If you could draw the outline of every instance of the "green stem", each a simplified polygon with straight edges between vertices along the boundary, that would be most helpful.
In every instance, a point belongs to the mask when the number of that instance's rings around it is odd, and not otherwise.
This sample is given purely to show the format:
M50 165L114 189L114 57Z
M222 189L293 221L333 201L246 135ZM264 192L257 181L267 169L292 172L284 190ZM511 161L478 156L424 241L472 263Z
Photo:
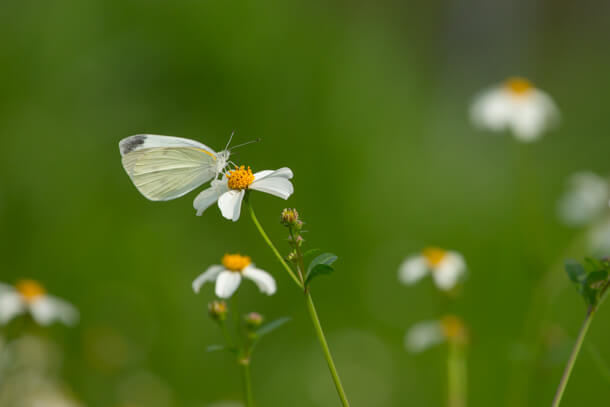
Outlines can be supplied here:
M318 338L335 385L338 394L344 407L349 407L349 403L333 360L327 341L314 305L310 292L306 292L306 301L308 310L313 323L316 334Z
M244 385L244 401L247 407L254 407L254 402L253 397L251 377L250 370L250 365L249 361L245 361L241 363L242 367L242 373Z
M580 351L594 314L595 314L595 308L590 308L587 313L587 315L583 323L569 359L566 366L554 399L553 402L552 407L557 407L559 406L569 379L573 368Z
M448 362L448 407L466 407L467 391L467 367L464 346L461 344L454 341L449 341Z
M310 293L305 287L304 283L300 281L291 268L286 262L265 232L262 226L258 220L246 194L245 202L254 223L262 237L283 266L298 286L305 291L307 307L314 326L315 331L320 343L337 391L342 403L343 407L349 407L349 403L336 368L317 313Z
M299 287L303 289L303 284L299 280L294 273L292 269L286 262L280 253L274 245L264 230L262 226L258 220L256 216L252 206L249 201L249 194L246 194L245 203L248 208L251 217L253 222L261 235L267 244L283 266L290 276Z

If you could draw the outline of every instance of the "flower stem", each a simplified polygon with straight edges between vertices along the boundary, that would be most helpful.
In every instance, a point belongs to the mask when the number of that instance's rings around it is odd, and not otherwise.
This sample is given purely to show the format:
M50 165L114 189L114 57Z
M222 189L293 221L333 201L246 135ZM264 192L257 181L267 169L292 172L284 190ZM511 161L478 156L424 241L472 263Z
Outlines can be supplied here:
M273 243L269 238L258 220L250 203L247 194L245 198L245 203L248 208L251 217L259 232L267 244L283 266L298 286L305 292L307 307L317 335L330 371L339 396L344 407L349 407L349 403L336 368L317 313L310 292L306 288L304 282L299 280L290 266L286 262Z
M595 308L591 307L588 311L585 319L583 323L569 359L566 366L554 399L551 407L557 407L559 406L569 379L573 368L580 351L594 314L595 314Z
M246 407L254 407L254 403L252 390L252 386L250 370L250 364L248 360L247 362L241 363L242 367L242 373L244 385L244 400Z
M467 391L467 369L464 345L453 341L449 341L448 362L448 407L466 407Z
M284 268L288 273L293 280L299 287L303 288L303 285L294 273L292 269L286 262L282 256L272 242L264 230L262 226L258 220L256 216L252 206L249 201L249 196L247 193L244 202L248 208L251 217L253 222L261 235L267 244L278 259Z
M306 301L308 310L311 318L318 338L331 374L338 394L344 407L349 407L349 403L333 360L327 341L314 305L313 300L309 291L306 291Z

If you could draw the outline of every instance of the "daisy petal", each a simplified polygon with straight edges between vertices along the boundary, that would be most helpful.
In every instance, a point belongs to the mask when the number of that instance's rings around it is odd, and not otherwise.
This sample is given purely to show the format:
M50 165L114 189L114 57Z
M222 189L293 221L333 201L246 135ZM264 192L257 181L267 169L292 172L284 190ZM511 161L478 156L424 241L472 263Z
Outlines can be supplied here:
M284 178L288 179L292 179L294 175L291 169L287 167L283 167L277 170L266 170L260 171L254 174L255 180L261 180L271 176Z
M227 191L226 182L218 181L214 180L211 184L211 187L204 190L198 194L193 203L194 208L197 210L197 216L201 216L202 213L210 206L219 199L222 194Z
M192 286L195 293L199 293L201 286L205 283L209 281L214 281L217 277L220 272L224 270L224 267L219 265L211 265L206 271L201 274L193 281Z
M511 97L503 88L494 88L484 92L476 97L470 112L472 121L479 127L498 131L504 129L508 123L511 117L512 106Z
M442 262L437 266L432 274L438 288L447 291L452 289L457 283L466 270L465 262L462 256L456 252L448 252Z
M220 209L222 214L225 218L233 221L237 221L240 216L241 204L246 191L243 190L231 190L224 193L219 197L218 201L218 205Z
M410 328L405 337L405 345L408 350L413 353L419 353L431 347L443 342L445 338L443 332L441 324L437 321L424 321L415 324Z
M411 256L406 259L401 265L399 269L399 278L401 282L407 285L410 285L418 281L428 273L428 265L426 260L423 256L417 255L419 256Z
M268 295L273 295L276 291L276 283L273 277L267 272L263 270L256 268L252 266L247 266L242 272L243 276L253 281L258 287L261 292Z
M220 272L216 280L215 293L220 298L228 298L232 296L239 286L241 281L241 277L240 273L226 270L221 272Z
M26 307L25 303L22 298L18 293L14 291L9 291L8 289L5 291L0 291L0 325L6 324L15 317L22 314L26 311Z
M78 312L72 305L58 298L46 295L29 304L30 312L34 320L39 324L44 326L49 325L54 321L59 320L68 325L71 325L77 322L78 318Z

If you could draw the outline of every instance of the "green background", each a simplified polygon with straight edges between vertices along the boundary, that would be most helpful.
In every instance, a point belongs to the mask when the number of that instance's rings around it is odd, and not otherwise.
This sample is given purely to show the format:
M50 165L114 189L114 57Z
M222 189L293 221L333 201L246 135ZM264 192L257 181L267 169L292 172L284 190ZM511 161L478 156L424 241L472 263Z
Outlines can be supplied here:
M287 202L261 193L252 196L259 217L280 248L287 249L285 232L277 220L284 206L297 207L307 223L307 245L338 253L337 274L315 281L313 295L353 406L439 406L445 402L446 349L441 346L414 357L403 346L404 331L413 323L454 311L470 326L469 406L530 406L549 405L585 310L581 299L568 284L559 265L580 232L559 225L554 207L569 173L587 168L606 175L610 169L608 7L597 1L367 1L59 0L4 0L0 6L0 281L12 282L23 277L37 278L53 293L72 302L81 310L82 322L74 329L57 326L47 331L64 349L63 377L86 406L117 406L124 401L125 382L145 387L130 405L198 407L240 398L240 374L229 354L204 352L205 346L222 340L218 330L206 315L206 303L214 297L211 285L196 297L189 286L194 278L228 251L242 251L276 276L279 288L275 297L262 297L250 282L239 289L240 309L258 311L270 318L288 315L294 320L264 340L253 358L255 395L259 406L330 406L339 404L300 295L245 216L234 224L222 218L215 206L197 218L191 205L195 193L168 203L149 203L133 188L120 163L117 141L129 135L146 132L197 139L219 151L234 130L236 143L261 137L263 142L240 149L233 159L256 170L289 166L294 172L295 193ZM560 128L534 144L521 145L510 136L474 131L467 118L468 105L478 90L512 75L525 75L554 97L563 114ZM430 244L457 250L464 254L470 273L461 298L448 304L428 279L413 288L398 284L397 268L404 257ZM565 406L592 404L610 398L610 384L586 350L578 361L564 400ZM610 362L610 310L601 308L586 341ZM539 282L549 272L553 295L549 308L544 305L549 290Z

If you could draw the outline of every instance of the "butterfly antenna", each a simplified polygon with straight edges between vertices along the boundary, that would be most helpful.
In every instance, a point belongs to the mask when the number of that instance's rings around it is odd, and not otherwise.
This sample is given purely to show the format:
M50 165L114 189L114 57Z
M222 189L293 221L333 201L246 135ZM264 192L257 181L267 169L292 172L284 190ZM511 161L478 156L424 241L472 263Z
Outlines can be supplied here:
M252 140L238 145L233 147L232 147L230 151L232 151L238 148L249 144L256 143L261 141L261 138L257 138L257 139Z
M235 133L235 131L232 131L232 132L229 139L227 144L225 148L225 150L228 150L228 148L230 144Z

